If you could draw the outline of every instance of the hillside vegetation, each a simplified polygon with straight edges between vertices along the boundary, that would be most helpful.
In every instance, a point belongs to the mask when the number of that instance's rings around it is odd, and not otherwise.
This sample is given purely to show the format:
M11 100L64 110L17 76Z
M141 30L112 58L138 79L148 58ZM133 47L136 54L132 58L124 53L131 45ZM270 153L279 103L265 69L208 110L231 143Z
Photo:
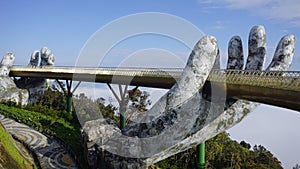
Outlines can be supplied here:
M205 143L206 147L206 169L282 169L281 162L269 151L261 145L256 145L251 148L251 145L243 141L239 143L235 141L230 139L228 133L221 133L216 136ZM155 165L160 168L177 169L197 168L197 154L196 148L193 148L179 154L173 156L163 161L162 161Z
M0 169L29 169L36 168L36 167L33 162L28 160L24 157L22 155L17 148L11 136L5 129L0 122Z
M20 108L12 104L0 104L0 113L5 115L15 120L26 124L39 131L60 139L65 141L73 151L77 157L83 168L87 168L86 162L84 159L84 154L80 140L80 125L77 118L79 118L82 122L95 119L102 117L106 118L110 118L118 122L118 115L116 112L117 108L111 104L107 104L104 98L93 100L82 94L73 97L73 103L78 103L76 109L71 114L65 111L66 101L66 96L54 86L45 92L45 94L40 96L37 102L24 108ZM251 147L252 146L244 141L239 143L230 139L228 133L220 133L220 134L206 142L206 161L207 169L233 168L237 169L242 168L257 169L255 168L265 169L269 168L276 169L281 169L282 167L280 161L269 151L264 147L260 145ZM186 151L168 158L150 167L152 168L173 169L183 169L190 168L192 169L197 167L197 157L196 148L193 148ZM151 104L151 103L148 99L149 94L138 89L129 90L130 98L129 104L142 111L147 111L147 106Z

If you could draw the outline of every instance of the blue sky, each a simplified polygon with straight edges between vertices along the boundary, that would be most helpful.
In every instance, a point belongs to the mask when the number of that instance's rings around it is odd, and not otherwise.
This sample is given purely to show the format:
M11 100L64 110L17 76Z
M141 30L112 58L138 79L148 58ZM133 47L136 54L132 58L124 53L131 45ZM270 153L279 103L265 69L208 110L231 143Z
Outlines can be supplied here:
M8 51L14 52L17 65L27 65L31 51L47 46L52 50L56 59L56 65L65 66L74 66L82 48L90 37L103 26L121 17L132 14L146 12L158 12L171 14L182 18L193 24L206 34L214 35L218 39L223 66L227 56L226 52L229 39L234 35L241 35L246 53L248 34L252 26L260 24L265 26L267 34L268 62L272 57L276 46L281 37L287 34L295 34L298 39L300 35L300 3L296 0L288 0L284 1L276 0L193 0L187 1L171 0L157 1L134 0L120 1L115 0L105 1L35 1L31 0L23 1L12 0L10 1L0 1L0 54L4 55ZM230 130L231 136L236 139L249 141L253 144L262 144L272 151L283 163L287 169L300 162L299 152L300 148L296 143L300 143L299 123L294 120L300 120L300 115L295 112L263 105L240 124ZM119 65L127 56L142 57L144 49L159 49L158 54L166 54L168 50L175 54L183 61L173 66L183 66L188 56L189 48L174 40L166 37L153 35L147 35L129 38L116 45L101 64L103 66L112 66ZM300 46L297 42L294 60L290 70L300 70ZM159 62L158 58L150 58L151 62L141 58L141 65L154 66ZM261 119L266 124L257 127ZM120 27L120 31L126 28Z
M1 24L0 33L1 38L0 45L1 45L0 52L3 53L10 51L14 52L17 58L16 63L21 64L27 61L27 56L35 49L39 49L43 46L47 46L52 49L54 53L57 57L56 61L57 65L74 64L80 50L91 35L106 24L121 17L131 14L143 12L160 12L172 14L183 18L195 25L205 33L213 35L218 39L221 50L226 54L227 44L232 35L240 35L244 42L246 48L248 33L252 26L259 24L264 25L266 29L268 45L270 49L268 53L272 55L278 41L285 34L292 33L299 37L300 17L296 15L297 11L285 10L291 15L282 16L277 14L274 9L274 14L270 14L271 5L265 0L263 1L257 0L249 2L244 0L239 1L229 0L206 1L195 0L183 2L181 1L146 1L142 0L118 1L114 0L105 2L91 1L87 2L79 1L47 1L43 2L37 1L13 1L6 2L1 0L0 13ZM285 8L300 6L298 2L290 0L285 2L277 1L273 4L281 5ZM136 50L135 46L142 43L132 43L131 47ZM151 45L151 41L148 41L148 47L156 47ZM297 59L299 60L299 52L296 50ZM127 47L126 50L132 50ZM283 4L291 4L290 6Z

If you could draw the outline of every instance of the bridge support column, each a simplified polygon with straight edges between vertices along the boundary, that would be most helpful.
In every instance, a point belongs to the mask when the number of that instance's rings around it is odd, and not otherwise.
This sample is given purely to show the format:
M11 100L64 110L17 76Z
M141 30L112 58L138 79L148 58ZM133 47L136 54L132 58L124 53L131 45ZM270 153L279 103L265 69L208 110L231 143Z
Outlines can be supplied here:
M125 115L127 104L129 102L125 102L122 100L120 104L119 112L120 114L120 129L121 129L125 128L126 124L126 119Z
M63 91L66 96L66 102L67 102L66 106L66 110L70 115L71 113L74 118L77 116L74 114L73 113L73 107L72 100L73 94L79 86L81 83L81 81L78 82L73 90L71 90L72 86L72 82L74 81L70 80L66 80L66 85L67 91L65 88L57 78L56 81L59 85L60 87Z
M68 113L71 113L72 111L72 94L68 94L67 97L67 102L66 109Z
M110 89L114 96L117 100L119 104L119 111L120 115L119 118L120 122L119 125L120 129L123 129L126 125L126 119L125 115L127 104L128 106L128 101L129 101L126 95L128 90L128 85L125 85L124 90L123 90L121 85L117 86L119 87L120 98L115 91L111 86L109 83L107 84L109 88Z
M66 80L67 91L66 96L67 102L66 109L69 114L72 114L72 100L73 92L71 92L72 82L72 80L68 81L70 80Z
M197 146L197 161L198 159L197 164L197 168L200 169L205 169L205 142L202 143Z

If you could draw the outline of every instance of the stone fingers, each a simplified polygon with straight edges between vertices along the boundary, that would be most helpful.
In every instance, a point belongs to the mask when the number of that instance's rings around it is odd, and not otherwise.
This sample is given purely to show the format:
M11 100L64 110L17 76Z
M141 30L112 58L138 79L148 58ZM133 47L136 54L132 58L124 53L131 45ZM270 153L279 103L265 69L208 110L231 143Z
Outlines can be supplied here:
M239 70L243 69L244 64L244 60L243 49L241 38L238 36L233 36L229 42L228 47L228 56L227 69L235 69Z
M260 26L255 26L250 30L248 42L248 56L245 68L247 70L262 70L264 65L266 54L266 35L264 27L259 25ZM232 125L237 123L243 119L247 114L255 109L255 108L260 104L242 100L232 101L232 99L228 99L229 104L228 102L226 105L225 111L222 115L218 116L220 117L224 116L222 122L220 122L220 126L223 125L222 127L227 128ZM228 61L229 64L233 65L233 62ZM238 65L237 62L236 65Z
M247 62L245 68L247 70L263 70L265 60L266 56L266 35L265 30L263 26L254 26L251 30L249 34L248 45L248 55ZM247 114L260 104L249 102L245 102L242 100L227 99L225 110L224 112L236 117L230 117L231 121L234 121L245 117L246 113ZM237 68L242 69L243 66L241 64L243 55L242 52L242 43L239 37L233 37L229 43L228 56L229 54L227 68Z
M211 125L211 122L214 122L217 117L223 112L223 108L221 102L219 106L210 102L210 101L203 99L202 98L200 102L195 100L194 96L192 101L199 102L199 104L194 104L194 106L190 105L189 106L198 108L189 110L188 112L194 111L198 111L200 115L196 120L196 121L192 128L190 135L195 134L192 136L187 138L159 153L146 160L146 164L151 164L168 157L172 155L174 151L179 152L185 151L194 145L197 145L202 142L209 138L213 137L215 133L214 130L210 130L212 127L206 127ZM244 64L242 42L240 37L234 35L231 39L228 45L228 60L227 69L242 69ZM233 100L227 100L228 104L232 104L237 100L231 99ZM187 108L188 106L182 104L181 108ZM218 110L216 107L222 108ZM215 125L212 126L215 127ZM202 91L205 92L207 91Z
M29 90L29 94L30 96L28 102L30 103L34 103L37 99L39 95L45 91L49 86L51 82L47 79L37 78L30 78L24 77L15 81L16 85L20 88ZM54 56L52 52L49 48L45 47L43 47L40 51L36 50L32 53L28 66L32 67L36 67L41 66L39 67L50 66L54 66L54 60L55 62Z
M49 66L54 66L55 59L53 54L51 50L49 48L45 47L43 47L40 52L41 54L40 53L41 58L40 67ZM44 84L39 86L40 89L44 91L49 87L50 83L49 79L43 79L44 83L45 82Z
M150 110L150 115L153 115L153 119L149 122L135 124L131 123L121 132L116 125L114 126L103 119L96 125L99 129L96 133L86 134L94 136L98 146L103 150L104 149L113 154L118 154L119 156L130 157L139 162L141 161L147 165L153 164L174 154L181 152L197 145L213 137L219 133L228 129L239 122L250 112L260 104L242 100L234 100L230 103L225 112L223 102L213 102L203 97L201 88L202 84L201 80L199 81L200 87L197 92L193 94L198 85L191 80L189 75L193 75L193 64L196 65L195 58L198 53L193 51L188 62L185 72L190 72L192 73L183 74L177 84L156 104L155 108ZM246 66L246 70L262 70L264 65L266 53L266 40L264 28L261 26L252 27L249 37L249 54ZM278 46L269 70L284 70L288 68L291 62L294 49L295 38L289 35L283 38ZM228 49L229 57L227 69L243 69L243 55L242 42L239 37L234 37L230 40ZM86 137L86 140L93 140L93 137ZM192 89L186 89L191 85ZM202 73L200 77L205 77ZM200 56L206 55L202 53ZM218 65L216 61L214 65ZM181 92L187 92L182 94Z
M37 67L40 59L40 51L36 50L32 53L29 64L28 65L28 66Z
M266 56L266 35L265 30L263 26L259 25L260 26L255 26L250 30L248 42L248 56L245 68L247 70L263 70L264 65ZM243 51L242 42L240 38L241 37L235 36L230 40L228 48L228 58L227 69L239 69L239 70L243 69L243 61L244 63L243 55ZM237 103L235 99L228 98L226 102L225 110L228 110L228 107L232 107L231 109L234 109L231 111L235 111L234 107L235 108L239 109L240 104L243 104L242 101L238 102ZM232 108L233 103L234 104L238 104L234 106Z
M246 65L245 70L263 70L264 65L266 56L266 35L265 30L263 26L259 25L260 26L254 26L251 30L249 34L248 45L248 56Z
M274 71L287 71L291 64L294 52L296 39L294 35L286 35L279 42L272 61L267 69L267 70ZM224 120L223 123L225 126L225 128L229 128L229 126L232 126L242 120L245 116L256 108L259 104L260 103L256 103L248 101L242 100L238 100L238 101L234 103L231 107L226 110L224 114L228 115L227 116L227 120Z
M215 128L216 132L216 134L220 132L224 131L228 129L242 120L245 116L256 108L259 104L259 103L252 102L244 100L238 100L222 114L212 123L208 126L206 127L211 128ZM287 71L291 64L294 52L296 40L294 35L286 35L279 42L272 61L267 69L267 70L274 71ZM216 125L217 123L217 127L212 125Z
M187 65L182 74L181 78L165 96L164 100L166 102L164 107L155 108L155 110L163 112L149 122L143 123L130 123L122 130L122 134L121 136L117 129L111 129L114 136L104 142L103 141L103 146L112 153L118 154L122 156L128 156L136 158L139 157L150 157L155 154L159 153L163 149L165 149L181 141L183 137L191 134L191 130L199 113L206 111L208 107L204 105L206 102L201 103L201 89L205 82L215 62L215 59L218 54L218 48L216 38L209 36L205 36L197 43L189 58ZM129 149L130 145L136 145L136 151L131 151L134 149ZM117 146L116 142L122 142L122 146Z
M54 56L52 52L49 48L45 47L44 46L41 50L41 61L40 65L41 67L46 66L54 66L54 60L55 62Z
M233 36L230 40L228 46L228 54L227 69L229 69L242 70L244 66L244 62L243 47L241 38L238 36ZM232 98L228 98L226 99L225 110L238 100Z
M180 78L174 86L163 96L159 100L147 113L146 117L136 122L143 122L143 123L151 121L159 116L165 111L170 108L174 107L182 103L191 97L201 89L205 82L207 77L208 77L209 73L213 66L215 61L218 54L218 47L216 38L209 36L204 36L198 41L190 55L186 66Z
M269 71L284 71L288 70L292 61L294 53L296 41L296 39L294 35L287 35L283 37L278 44L278 45L274 54L274 56L271 63L270 64L267 69Z
M218 54L218 48L217 41L214 37L210 36L204 36L195 46L189 58L186 66L179 80L176 84L168 94L168 99L170 102L174 102L175 106L180 104L188 99L196 93L201 89L205 82L208 76L210 71L214 65L216 58ZM172 97L169 96L172 95Z
M185 151L193 145L197 145L202 142L213 137L219 133L225 131L241 121L245 116L256 108L260 104L244 100L239 100L227 108L225 112L219 115L218 117L211 121L201 128L198 128L197 132L192 136L185 139L175 145L152 157L145 160L150 164L156 161L157 158L163 159L169 156L175 150L179 152ZM281 39L276 50L273 60L268 69L269 70L287 70L291 63L294 51L295 43L295 37L292 35L287 35ZM250 50L252 53L248 58L246 69L251 70L261 70L264 62L264 57L265 53L263 47L262 42L265 37L263 39L263 28L256 27L251 30L257 32L257 31L261 32L259 36L252 37L252 39L260 40L258 42L248 41L255 46L249 46ZM229 47L230 48L229 53L229 59L231 60L227 66L229 68L239 69L243 66L238 62L239 58L241 60L242 53L239 47L241 47L241 43L237 43L236 37L232 40L236 42L230 42ZM250 33L250 40L252 36L257 35L257 33ZM237 46L232 45L235 43ZM259 50L257 49L262 48Z
M35 50L31 55L30 60L28 64L28 67L37 67L39 63L40 57L40 52L37 50ZM15 85L16 83L17 87L24 89L25 89L29 88L27 87L28 83L30 80L30 78L28 77L21 77L20 79L16 80L15 81Z

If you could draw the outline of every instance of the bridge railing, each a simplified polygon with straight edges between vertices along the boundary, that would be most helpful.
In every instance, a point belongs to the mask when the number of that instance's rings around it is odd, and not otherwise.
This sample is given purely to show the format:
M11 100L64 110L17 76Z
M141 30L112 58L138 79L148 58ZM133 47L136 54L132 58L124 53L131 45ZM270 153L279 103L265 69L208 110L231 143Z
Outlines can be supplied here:
M280 88L285 89L300 90L300 72L292 71L286 71L282 72L278 71L270 71L248 70L212 70L209 76L208 80L215 82L230 84L244 85L248 85L255 86Z
M83 81L90 81L93 77L92 82L110 83L123 84L123 83L127 84L130 79L134 86L135 85L148 87L169 88L173 85L180 76L183 70L182 68L141 68L127 67L129 68L121 67L101 67L97 68L75 67L53 67L35 68L14 66L11 70L10 76L21 77L40 77L52 79L63 79ZM293 90L300 91L300 71L270 71L248 70L218 70L212 70L208 78L208 81L238 85L248 85L260 87L268 87L272 88Z

